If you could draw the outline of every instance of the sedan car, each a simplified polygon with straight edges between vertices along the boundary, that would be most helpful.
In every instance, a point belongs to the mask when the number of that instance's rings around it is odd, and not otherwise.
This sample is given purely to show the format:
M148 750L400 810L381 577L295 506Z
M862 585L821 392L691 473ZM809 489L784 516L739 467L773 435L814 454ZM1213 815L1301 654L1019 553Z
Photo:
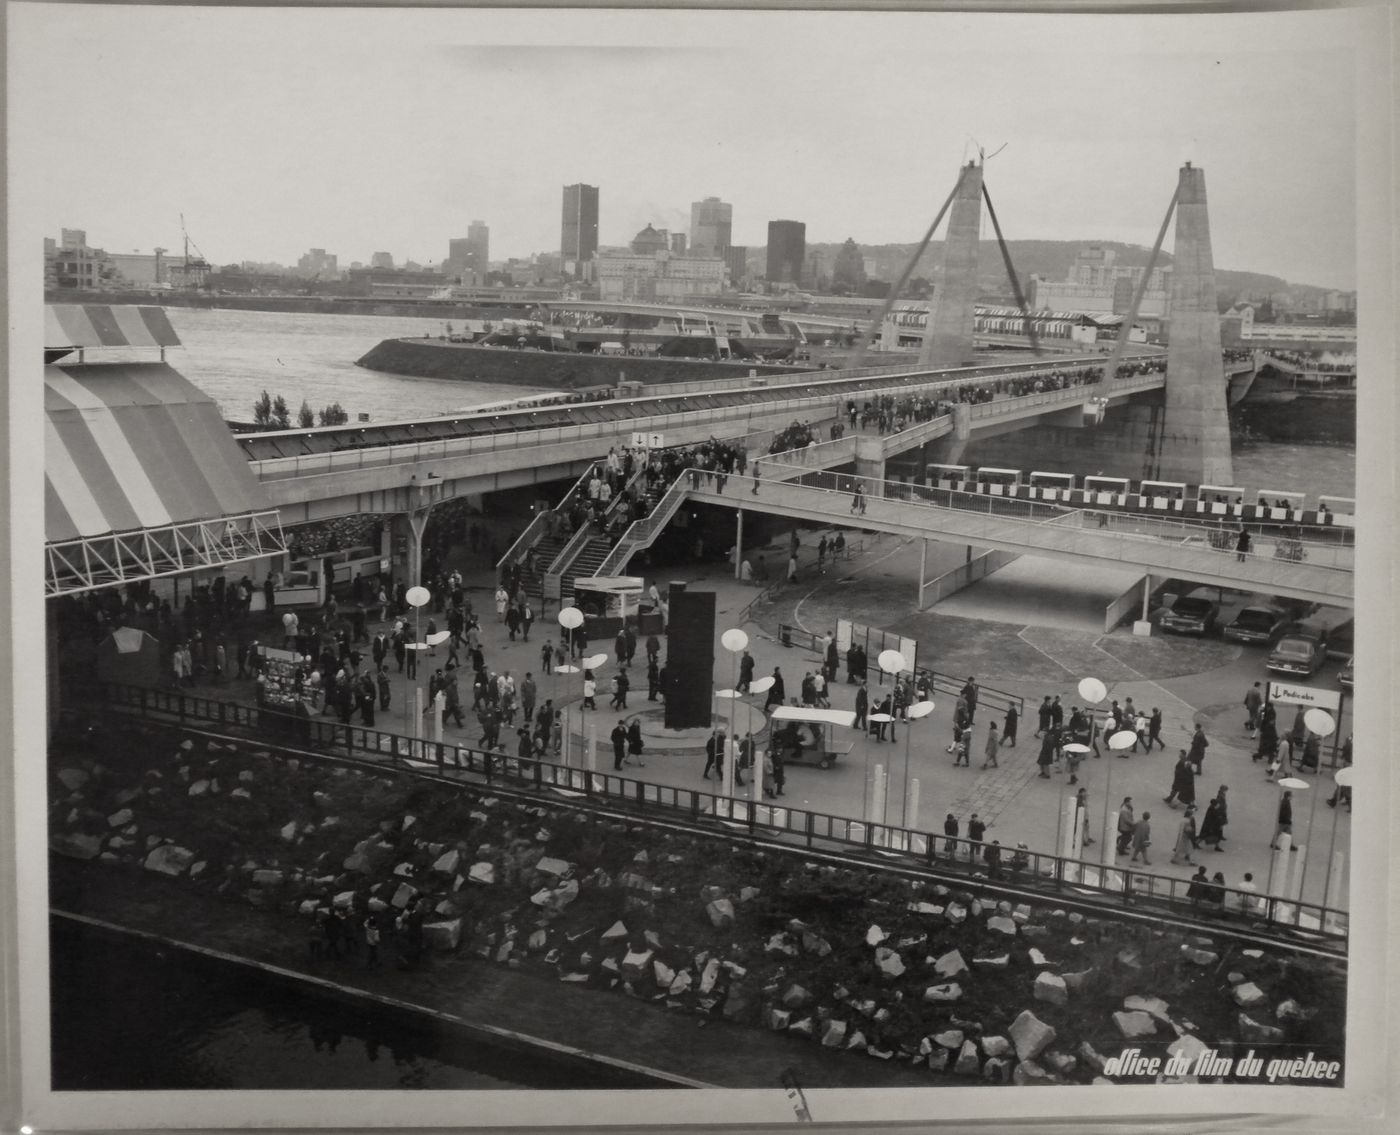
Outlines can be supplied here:
M1346 691L1350 692L1353 690L1354 676L1354 656L1351 656L1346 662L1339 674L1338 679L1339 683Z
M1202 595L1189 595L1178 598L1162 616L1160 624L1162 629L1184 634L1207 635L1213 631L1218 620L1219 608L1217 603Z
M1297 676L1310 676L1322 666L1326 656L1326 644L1319 635L1306 632L1284 634L1270 654L1267 663L1268 670Z
M1292 621L1286 611L1270 606L1258 605L1244 608L1232 621L1223 628L1222 634L1225 638L1247 643L1272 644L1285 630Z

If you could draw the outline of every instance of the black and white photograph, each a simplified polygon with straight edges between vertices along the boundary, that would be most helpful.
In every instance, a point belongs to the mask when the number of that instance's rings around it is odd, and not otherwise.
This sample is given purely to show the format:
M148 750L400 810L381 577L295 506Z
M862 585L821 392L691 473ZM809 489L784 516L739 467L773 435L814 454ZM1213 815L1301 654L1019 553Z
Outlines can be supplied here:
M13 753L0 802L15 820L3 959L17 1131L184 1127L837 1124L1251 1115L1366 1125L1384 1112L1390 907L1394 354L1391 9L1384 5L1076 11L375 8L11 3L6 7L9 295L9 622Z

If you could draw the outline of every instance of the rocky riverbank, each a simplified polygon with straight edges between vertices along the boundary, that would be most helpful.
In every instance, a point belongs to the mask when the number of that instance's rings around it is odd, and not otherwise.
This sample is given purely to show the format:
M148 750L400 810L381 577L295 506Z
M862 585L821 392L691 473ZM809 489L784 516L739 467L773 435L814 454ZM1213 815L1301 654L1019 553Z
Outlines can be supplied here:
M1320 1061L1344 1058L1344 969L1277 950L1239 950L1227 943L1063 911L1051 903L1011 905L870 870L850 870L746 848L715 837L668 834L546 802L521 803L480 788L456 788L281 755L251 742L217 743L167 727L108 722L102 735L69 735L56 740L51 756L51 849L79 870L165 880L200 901L254 909L312 940L326 911L341 910L354 930L373 912L389 927L404 913L410 928L391 934L384 953L404 957L410 983L419 946L412 911L422 916L421 943L432 960L489 965L593 993L601 1015L621 996L675 1016L765 1031L796 1052L809 1046L860 1064L873 1061L926 1083L1086 1083L1106 1081L1103 1062L1128 1045L1149 1054L1313 1052Z

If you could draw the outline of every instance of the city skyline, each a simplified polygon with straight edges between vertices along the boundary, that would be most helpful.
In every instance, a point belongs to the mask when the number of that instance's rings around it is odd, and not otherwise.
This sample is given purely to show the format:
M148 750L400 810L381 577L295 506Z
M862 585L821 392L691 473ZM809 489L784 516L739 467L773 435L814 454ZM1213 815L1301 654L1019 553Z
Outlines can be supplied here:
M16 139L46 168L82 151L105 172L102 178L45 181L45 229L84 222L110 251L178 246L180 213L210 262L292 261L309 247L326 247L345 264L391 248L397 261L440 262L444 245L473 216L488 219L500 260L556 250L560 185L584 183L601 187L599 245L623 245L646 224L688 232L692 203L710 194L734 205L733 243L761 246L770 219L803 218L811 243L895 244L918 240L967 157L1008 144L988 165L987 179L1008 239L1120 240L1150 246L1182 160L1204 167L1209 181L1218 263L1324 287L1355 288L1356 128L1352 73L1359 23L1347 10L1187 17L953 17L942 14L850 14L670 13L666 18L562 11L553 25L527 13L412 12L199 10L197 22L177 9L19 9L10 33L20 41ZM448 101L508 83L515 109L460 154L442 145L440 122L406 123L385 87L408 79ZM212 21L231 52L257 40L248 69L221 67L193 82L200 55L185 48L209 37ZM76 90L35 66L58 48L94 51L92 82ZM341 61L324 84L304 82L295 62L318 34ZM880 85L820 82L827 59L879 65ZM759 54L770 78L761 108L726 81ZM558 118L544 147L509 125L537 113ZM390 177L347 178L369 140ZM840 31L855 28L884 32L878 51ZM424 30L435 33L427 52L405 49ZM1316 82L1298 85L1292 74L1303 61ZM227 139L242 143L243 161L229 163ZM554 46L571 27L580 32L577 46ZM997 99L974 97L995 75ZM722 27L733 50L708 46ZM288 119L287 130L265 130L273 114Z

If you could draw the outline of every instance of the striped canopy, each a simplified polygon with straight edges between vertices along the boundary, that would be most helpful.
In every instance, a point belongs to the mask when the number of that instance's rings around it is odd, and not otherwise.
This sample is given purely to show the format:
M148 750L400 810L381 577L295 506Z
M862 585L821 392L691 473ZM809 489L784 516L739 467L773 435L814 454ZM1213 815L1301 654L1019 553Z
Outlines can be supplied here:
M163 308L154 306L66 305L46 305L44 348L51 350L68 348L111 347L153 347L180 346L180 341Z
M45 486L46 539L49 544L242 515L270 509L269 502L213 401L166 363L150 362L45 367Z

